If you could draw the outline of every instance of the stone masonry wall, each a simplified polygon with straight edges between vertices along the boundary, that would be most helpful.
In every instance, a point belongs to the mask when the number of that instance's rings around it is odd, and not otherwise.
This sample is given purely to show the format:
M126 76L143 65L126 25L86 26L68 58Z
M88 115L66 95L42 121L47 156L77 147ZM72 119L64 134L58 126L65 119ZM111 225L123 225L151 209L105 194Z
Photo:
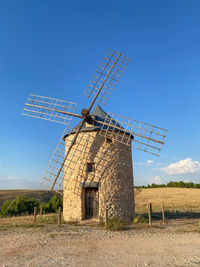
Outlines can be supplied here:
M79 134L77 141L69 155L69 157L64 167L65 174L63 206L63 212L64 220L69 221L75 220L78 221L83 220L85 215L84 207L85 203L84 187L99 186L99 219L103 219L105 215L105 211L107 208L109 217L117 217L128 221L132 220L134 214L133 177L132 162L131 147L122 144L118 142L107 143L105 138L99 135L99 132L84 132ZM87 172L87 162L95 163L95 172ZM72 134L65 139L66 151L74 135Z

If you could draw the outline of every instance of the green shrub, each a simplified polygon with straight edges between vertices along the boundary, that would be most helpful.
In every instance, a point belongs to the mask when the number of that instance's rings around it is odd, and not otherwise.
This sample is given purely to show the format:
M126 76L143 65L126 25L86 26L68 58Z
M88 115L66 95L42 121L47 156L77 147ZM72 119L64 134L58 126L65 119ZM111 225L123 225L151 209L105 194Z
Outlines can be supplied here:
M11 201L10 200L6 200L1 207L1 211L0 212L2 216L4 216L8 215L9 205L10 207Z
M119 231L124 229L126 224L122 219L117 218L113 217L114 218L110 218L108 221L108 227L107 229L115 231Z
M17 211L16 210L16 202L15 200L11 201L7 200L8 201L5 201L1 207L1 211L0 212L3 217L5 216L9 216L16 215Z
M63 201L62 197L61 197L56 194L50 199L51 200L47 203L42 202L40 205L41 208L42 206L43 213L47 214L48 213L57 212L59 207L61 207L61 209L63 205Z
M26 213L30 214L33 213L34 207L38 208L39 206L39 205L38 201L34 199L35 198L30 199L26 196L20 195L18 195L16 199L11 201L8 200L4 202L2 206L1 205L1 210L0 212L2 216L7 216L20 215Z
M38 216L38 222L40 223L51 224L55 224L57 221L57 215L56 214L54 215L40 216Z
M143 215L139 215L135 216L135 217L133 221L133 223L147 223L148 221L148 219Z
M20 196L17 196L16 200L13 201L16 201L15 206L16 211L16 215L19 215L25 213L32 214L35 206L38 210L39 205L38 201L33 198L29 199L27 196L23 195L18 195Z
M10 200L5 201L1 207L0 211L0 215L1 217L10 216L15 216L25 214L33 214L34 208L35 206L39 211L39 207L42 207L43 213L48 213L57 212L59 207L63 208L62 207L63 205L63 201L62 197L61 197L56 194L50 199L51 200L47 203L42 202L39 206L39 202L33 198L29 198L25 195L18 195L15 200L10 201Z
M62 197L61 197L56 194L50 199L50 200L48 204L49 204L52 210L52 211L56 212L58 209L58 208L63 206L63 201Z

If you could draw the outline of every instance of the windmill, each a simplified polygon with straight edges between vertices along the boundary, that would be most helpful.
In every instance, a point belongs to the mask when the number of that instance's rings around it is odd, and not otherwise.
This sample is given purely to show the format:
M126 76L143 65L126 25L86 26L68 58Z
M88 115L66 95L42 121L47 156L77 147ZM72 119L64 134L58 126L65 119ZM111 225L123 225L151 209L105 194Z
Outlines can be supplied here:
M127 57L113 50L109 49L85 91L84 95L92 99L88 108L82 110L80 115L75 113L77 104L75 103L37 95L30 94L23 110L24 115L65 124L66 127L64 131L41 181L41 185L51 190L56 190L63 194L63 215L65 220L81 220L94 217L102 218L107 210L109 215L129 220L133 219L134 208L132 157L131 147L135 148L154 155L158 156L163 144L166 136L167 130L113 113L105 113L99 105L92 110L95 102L105 105L113 90L128 64L129 60ZM72 118L76 118L81 120L79 124L74 127L71 126Z

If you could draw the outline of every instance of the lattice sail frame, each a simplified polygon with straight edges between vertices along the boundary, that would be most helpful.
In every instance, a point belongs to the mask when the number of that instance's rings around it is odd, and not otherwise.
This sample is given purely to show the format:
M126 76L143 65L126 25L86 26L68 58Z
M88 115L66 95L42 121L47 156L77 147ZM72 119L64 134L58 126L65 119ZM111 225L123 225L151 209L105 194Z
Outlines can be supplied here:
M63 124L68 125L70 124L73 115L76 109L77 104L73 102L65 101L53 98L36 95L30 94L25 105L24 109L22 114L28 116L42 119L52 121Z
M82 189L82 186L86 183L87 163L91 161L91 144L95 142L95 137L92 133L87 132L80 133L76 141L76 143L72 148L56 182L54 188L54 190L63 195L63 190L65 190L70 180L73 179L75 180L74 193L79 194ZM71 143L72 138L65 142L63 138L69 130L69 127L67 127L64 132L58 144L46 170L41 181L41 185L46 188L50 188L56 177L65 156L65 152L67 150ZM95 163L96 167L95 172L90 174L90 184L86 186L91 186L93 182L99 183L102 177L104 171L106 167L111 163L108 159L106 162L105 155L111 150L103 146L101 146L95 158ZM66 137L73 137L73 134Z
M103 123L100 131L100 135L110 138L116 141L121 143L154 155L159 156L163 143L164 145L164 140L166 136L167 130L162 128L158 127L132 119L119 115L109 112L106 117Z
M69 131L71 129L67 126L62 136L55 150L47 168L44 174L42 179L41 184L43 187L50 188L54 180L57 176L57 174L63 161L65 157L65 151L67 151L71 143L65 144L64 137ZM64 186L63 181L64 183L64 179L68 174L68 176L72 175L76 166L81 155L84 151L84 147L82 146L78 146L80 147L73 146L67 159L64 164L64 166L61 171L60 174L57 179L54 188L54 190L58 191L63 189ZM83 136L85 137L85 138L87 142L88 136L88 135ZM80 139L75 142L77 143L81 141Z
M76 178L76 186L74 190L79 191L84 183L86 167L90 157L88 150L94 136L89 133L84 133L81 140L78 135L75 147L74 145L65 161L65 154L70 146L70 142L66 145L62 137L70 130L69 126L73 116L83 118L74 114L77 104L75 103L31 94L25 104L23 115L61 123L67 126L59 142L42 179L41 183L45 188L50 188L54 181L63 162L65 163L58 178L55 185L58 192L64 188L65 189L70 179ZM167 130L138 121L134 120L112 113L108 113L100 131L100 135L111 138L119 142L158 156L165 139ZM110 49L107 53L103 61L97 70L84 93L88 97L93 99L91 107L96 100L100 103L105 105L109 97L129 62L129 59L116 51ZM111 151L103 147L100 156L94 162L102 168L95 171L94 178L100 181L104 170L110 164L109 160L105 165L105 155ZM116 125L113 126L112 119L116 120Z
M98 68L89 84L84 93L84 95L92 99L95 96L99 89L102 85L104 83L100 93L97 99L97 102L103 104L104 106L107 102L110 96L121 76L128 64L130 60L125 56L111 49L109 49L107 53L102 62ZM105 79L107 80L104 84Z

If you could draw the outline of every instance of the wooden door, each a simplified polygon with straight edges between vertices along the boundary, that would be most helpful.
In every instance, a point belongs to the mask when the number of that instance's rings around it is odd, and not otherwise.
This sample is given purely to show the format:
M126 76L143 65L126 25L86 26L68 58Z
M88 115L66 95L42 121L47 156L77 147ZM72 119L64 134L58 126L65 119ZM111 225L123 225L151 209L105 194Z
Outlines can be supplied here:
M99 209L98 192L98 188L96 187L90 188L85 188L85 219L97 218L98 216Z

